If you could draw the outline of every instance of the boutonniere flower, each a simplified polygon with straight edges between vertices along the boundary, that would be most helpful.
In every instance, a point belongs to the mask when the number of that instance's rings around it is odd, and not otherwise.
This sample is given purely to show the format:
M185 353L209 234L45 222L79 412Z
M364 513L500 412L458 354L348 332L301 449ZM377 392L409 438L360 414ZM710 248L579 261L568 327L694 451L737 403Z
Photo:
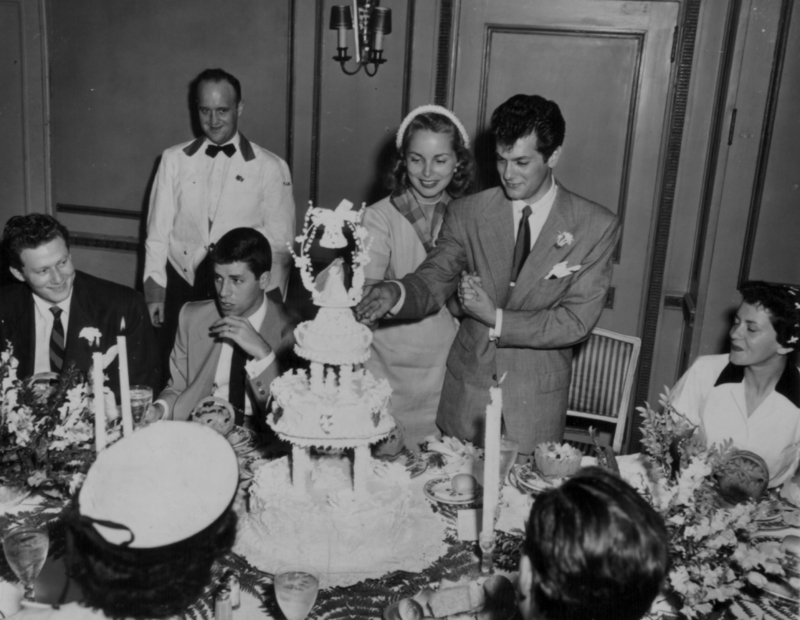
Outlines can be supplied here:
M569 232L559 232L556 242L556 246L560 248L566 245L571 245L574 239L573 235Z
M798 341L798 337L796 336L792 336L792 337L788 339L788 343L791 344L793 344L797 342Z
M79 334L79 338L85 338L90 345L99 347L102 335L99 329L92 327L86 327L81 330Z

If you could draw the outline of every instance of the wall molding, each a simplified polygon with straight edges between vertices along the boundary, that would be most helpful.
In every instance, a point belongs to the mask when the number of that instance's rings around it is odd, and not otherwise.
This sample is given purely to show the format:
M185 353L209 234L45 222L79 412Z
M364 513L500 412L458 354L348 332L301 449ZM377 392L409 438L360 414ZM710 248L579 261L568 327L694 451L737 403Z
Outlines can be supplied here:
M114 218L139 220L143 217L141 212L132 210L101 207L56 203L56 209L57 213L63 213L104 217L110 217Z
M634 405L648 400L660 311L662 300L669 239L684 127L700 9L701 0L687 0L680 26L681 36L677 61L676 77L674 81L666 150L663 167L664 173L662 179L654 233L654 246L651 260L641 334L642 346L633 399ZM625 451L638 451L643 437L640 425L632 422Z
M751 199L741 264L738 279L739 287L750 278L750 271L755 248L756 236L765 184L780 88L790 27L793 0L783 0L774 53L765 113L759 144L754 185ZM798 284L790 282L773 284Z
M141 244L139 240L133 237L104 235L82 232L70 232L70 246L96 249L122 251L136 254L140 250Z

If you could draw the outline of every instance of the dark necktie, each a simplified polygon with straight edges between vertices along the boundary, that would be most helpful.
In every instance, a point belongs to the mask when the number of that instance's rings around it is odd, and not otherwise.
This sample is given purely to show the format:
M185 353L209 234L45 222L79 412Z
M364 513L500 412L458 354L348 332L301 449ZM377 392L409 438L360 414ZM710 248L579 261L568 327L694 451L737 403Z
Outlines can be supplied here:
M244 380L246 356L242 349L236 343L231 343L233 348L229 380L229 403L235 408L235 423L242 426L244 419L245 395L245 378Z
M511 285L515 284L521 270L527 257L530 252L531 233L529 219L531 212L530 206L526 205L522 211L522 217L519 223L514 251L512 272L511 277Z
M62 309L57 306L51 306L50 310L54 316L53 327L51 333L49 358L50 356L50 367L51 371L60 374L63 366L65 347L65 337L63 324L61 319Z
M236 150L236 146L233 144L228 144L221 146L212 144L207 147L205 153L210 157L215 158L219 152L223 152L227 157L232 157Z

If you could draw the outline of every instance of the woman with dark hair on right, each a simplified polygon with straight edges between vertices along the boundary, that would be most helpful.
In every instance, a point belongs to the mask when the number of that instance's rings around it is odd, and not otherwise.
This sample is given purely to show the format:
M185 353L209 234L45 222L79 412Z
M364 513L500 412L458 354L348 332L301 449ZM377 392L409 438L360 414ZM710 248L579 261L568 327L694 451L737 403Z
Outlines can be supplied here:
M719 444L731 438L735 448L755 453L765 461L769 470L769 487L779 486L796 471L800 457L800 372L796 365L796 353L800 336L800 291L794 287L749 281L740 288L742 299L730 330L730 354L700 356L671 391L670 404L696 428L707 445Z
M668 542L666 529L661 517L630 485L604 469L594 467L583 469L559 487L544 492L537 497L530 514L520 560L518 590L520 610L525 620L638 620L647 612L660 591L668 570Z

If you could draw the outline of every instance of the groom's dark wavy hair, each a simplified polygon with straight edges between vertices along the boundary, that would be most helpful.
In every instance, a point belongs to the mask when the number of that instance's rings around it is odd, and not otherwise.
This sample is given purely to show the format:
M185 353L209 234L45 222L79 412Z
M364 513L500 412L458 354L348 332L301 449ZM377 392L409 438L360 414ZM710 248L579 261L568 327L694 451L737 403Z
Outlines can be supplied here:
M516 94L496 108L491 117L491 130L497 145L504 149L510 149L520 139L533 134L537 137L537 150L546 161L563 143L565 135L565 121L557 104L538 95Z
M236 262L241 262L247 264L251 272L258 278L264 273L272 270L272 254L271 247L267 239L255 229L242 227L233 229L223 235L213 247L210 253L210 257L213 264L226 265Z

